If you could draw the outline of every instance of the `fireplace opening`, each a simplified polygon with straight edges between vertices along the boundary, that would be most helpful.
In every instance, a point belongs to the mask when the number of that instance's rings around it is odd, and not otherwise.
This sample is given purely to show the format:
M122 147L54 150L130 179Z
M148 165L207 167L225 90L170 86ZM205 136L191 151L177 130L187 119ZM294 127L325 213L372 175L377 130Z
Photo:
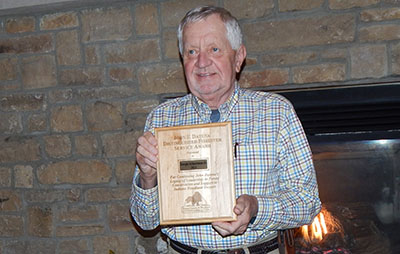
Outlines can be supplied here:
M319 188L320 198L323 205L323 212L327 212L329 218L335 218L337 230L332 230L325 234L321 230L323 238L318 240L304 233L323 226L308 225L307 229L302 228L296 229L296 253L310 254L315 253L400 253L400 236L399 232L400 224L400 82L389 84L379 84L340 88L311 89L299 91L285 91L280 93L292 102L303 125L312 150Z

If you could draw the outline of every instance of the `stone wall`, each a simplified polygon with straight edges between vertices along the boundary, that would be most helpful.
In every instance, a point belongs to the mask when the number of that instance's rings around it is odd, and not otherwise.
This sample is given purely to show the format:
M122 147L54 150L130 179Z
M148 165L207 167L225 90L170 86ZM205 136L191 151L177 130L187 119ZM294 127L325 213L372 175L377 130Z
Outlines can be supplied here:
M127 1L119 3L53 11L32 12L28 15L9 14L0 18L0 253L157 253L159 231L141 232L132 221L129 212L130 185L135 161L134 154L137 137L141 134L146 115L164 97L187 92L177 50L175 32L178 22L189 9L200 4L223 5L238 17L243 28L249 55L240 82L244 87L273 90L318 87L393 81L400 75L400 4L398 0L251 0L247 1L231 0L159 0L155 1Z

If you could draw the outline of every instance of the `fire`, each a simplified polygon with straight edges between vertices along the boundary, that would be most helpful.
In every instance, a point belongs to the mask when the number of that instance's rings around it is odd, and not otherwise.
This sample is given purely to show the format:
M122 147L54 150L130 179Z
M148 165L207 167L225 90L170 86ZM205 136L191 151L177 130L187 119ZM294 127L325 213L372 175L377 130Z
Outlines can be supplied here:
M341 225L337 221L326 209L322 209L322 210L314 219L311 225L305 225L301 227L301 233L305 241L309 243L318 243L322 241L326 235L333 232L337 232L339 233L343 232Z
M307 242L320 242L326 234L328 234L327 226L326 225L325 218L322 212L316 216L314 220L310 226L306 225L302 226L301 230L304 238Z

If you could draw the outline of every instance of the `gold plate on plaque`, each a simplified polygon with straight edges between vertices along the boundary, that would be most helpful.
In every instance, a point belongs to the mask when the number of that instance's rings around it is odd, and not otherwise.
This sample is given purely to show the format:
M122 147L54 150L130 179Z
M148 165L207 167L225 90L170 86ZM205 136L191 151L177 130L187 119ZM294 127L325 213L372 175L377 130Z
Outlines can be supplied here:
M160 215L160 225L209 223L215 221L232 221L237 219L233 209L236 203L234 181L233 156L231 122L204 124L159 128L155 128L155 135L158 141L159 157L157 166Z

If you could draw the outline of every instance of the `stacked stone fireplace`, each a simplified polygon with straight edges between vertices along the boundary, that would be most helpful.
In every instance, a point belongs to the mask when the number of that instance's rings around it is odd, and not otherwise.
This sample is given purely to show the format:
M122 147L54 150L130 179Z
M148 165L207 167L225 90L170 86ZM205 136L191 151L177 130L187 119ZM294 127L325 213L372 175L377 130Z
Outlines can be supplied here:
M187 90L176 42L176 29L180 20L189 9L201 4L212 4L225 7L237 17L243 29L247 52L247 58L239 82L242 87L272 91L357 86L361 83L398 81L400 76L400 17L399 0L249 0L150 0L0 0L0 253L143 253L162 253L155 244L162 238L158 229L151 232L143 232L132 223L129 211L129 200L135 156L135 142L142 131L146 116L163 98L186 94ZM336 197L372 197L373 201L363 199L361 204L371 204L373 214L381 225L391 227L394 233L398 222L398 215L392 224L382 220L374 205L380 200L390 208L382 211L398 211L394 202L397 188L394 182L398 174L398 166L391 169L396 177L385 175L376 180L386 184L358 192L341 188L354 187L348 172L330 167L330 163L339 159L324 160L331 155L340 158L351 154L354 158L346 161L350 163L359 155L351 148L352 153L336 153L333 143L329 148L313 139L332 138L339 142L349 135L321 135L321 130L313 131L315 114L307 121L302 110L308 107L320 109L330 96L285 91L285 95L290 96L304 121L314 152L323 204L334 203ZM377 166L353 174L367 174L370 184L379 171ZM392 86L386 86L388 92L381 98L390 98L400 91L391 92ZM337 180L330 181L329 174L344 172ZM340 97L350 102L358 101L347 93ZM395 130L400 120L383 124ZM369 154L376 155L375 150L385 151L377 144ZM306 96L299 105L296 95ZM395 138L382 135L374 140ZM389 104L387 113L394 113ZM328 89L331 94L341 90ZM390 120L391 116L387 115L383 119ZM338 133L349 130L334 130Z

